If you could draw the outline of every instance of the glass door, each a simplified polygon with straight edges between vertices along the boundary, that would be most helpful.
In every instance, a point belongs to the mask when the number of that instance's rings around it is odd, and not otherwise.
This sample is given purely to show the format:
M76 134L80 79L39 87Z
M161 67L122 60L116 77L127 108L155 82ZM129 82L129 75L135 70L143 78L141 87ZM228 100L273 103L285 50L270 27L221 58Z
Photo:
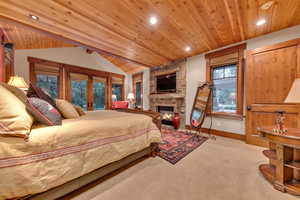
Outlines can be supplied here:
M87 110L89 109L88 102L88 83L89 77L86 75L81 74L77 73L70 73L70 77L71 101L72 103L81 107L85 110Z
M98 77L93 77L93 102L93 109L96 110L104 110L106 107L106 84L107 80L106 78Z

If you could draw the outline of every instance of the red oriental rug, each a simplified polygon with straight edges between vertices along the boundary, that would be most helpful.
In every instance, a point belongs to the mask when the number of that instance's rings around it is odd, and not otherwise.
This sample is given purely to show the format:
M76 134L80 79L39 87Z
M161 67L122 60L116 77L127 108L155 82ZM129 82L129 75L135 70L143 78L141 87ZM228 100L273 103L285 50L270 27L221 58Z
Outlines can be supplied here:
M200 136L190 132L183 130L176 130L169 128L163 127L161 133L162 131L163 144L159 144L159 156L172 164L175 164L191 152L198 147L208 139L207 137Z

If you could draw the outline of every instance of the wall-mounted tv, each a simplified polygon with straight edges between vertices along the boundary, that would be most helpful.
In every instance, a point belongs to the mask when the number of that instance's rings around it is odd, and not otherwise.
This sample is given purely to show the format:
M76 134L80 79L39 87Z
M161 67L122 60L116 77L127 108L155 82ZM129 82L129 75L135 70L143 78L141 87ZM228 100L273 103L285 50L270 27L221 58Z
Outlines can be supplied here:
M157 88L157 93L175 93L176 91L176 73L171 73L173 74L169 74L157 76L157 80L156 84Z

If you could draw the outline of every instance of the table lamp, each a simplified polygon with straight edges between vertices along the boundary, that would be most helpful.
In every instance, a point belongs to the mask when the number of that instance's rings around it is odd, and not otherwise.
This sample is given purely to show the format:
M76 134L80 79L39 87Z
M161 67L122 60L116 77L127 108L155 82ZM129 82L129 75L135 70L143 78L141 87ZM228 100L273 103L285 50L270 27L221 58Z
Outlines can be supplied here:
M131 92L129 93L128 94L127 99L128 99L130 104L130 108L134 108L134 100L135 98L133 93Z
M24 91L25 93L28 88L28 86L23 77L15 76L11 76L8 82L8 84L18 88Z
M284 103L300 103L300 78L296 78L294 81L292 86L288 94L288 95L285 100ZM284 127L284 118L285 120L284 113L286 112L282 111L278 111L277 113L276 124L276 128L273 129L273 131L279 133L283 133L287 132L287 128Z
M113 94L112 95L112 100L113 102L117 101L117 95Z

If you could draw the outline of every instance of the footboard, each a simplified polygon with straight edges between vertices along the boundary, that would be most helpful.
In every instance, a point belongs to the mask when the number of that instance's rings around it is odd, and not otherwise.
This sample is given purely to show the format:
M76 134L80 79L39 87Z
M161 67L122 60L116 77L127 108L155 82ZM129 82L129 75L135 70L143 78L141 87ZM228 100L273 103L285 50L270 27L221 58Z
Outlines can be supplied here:
M145 111L137 109L115 109L116 111L123 112L139 114L143 114L151 117L153 122L158 128L160 131L161 129L161 122L160 113L152 111Z

